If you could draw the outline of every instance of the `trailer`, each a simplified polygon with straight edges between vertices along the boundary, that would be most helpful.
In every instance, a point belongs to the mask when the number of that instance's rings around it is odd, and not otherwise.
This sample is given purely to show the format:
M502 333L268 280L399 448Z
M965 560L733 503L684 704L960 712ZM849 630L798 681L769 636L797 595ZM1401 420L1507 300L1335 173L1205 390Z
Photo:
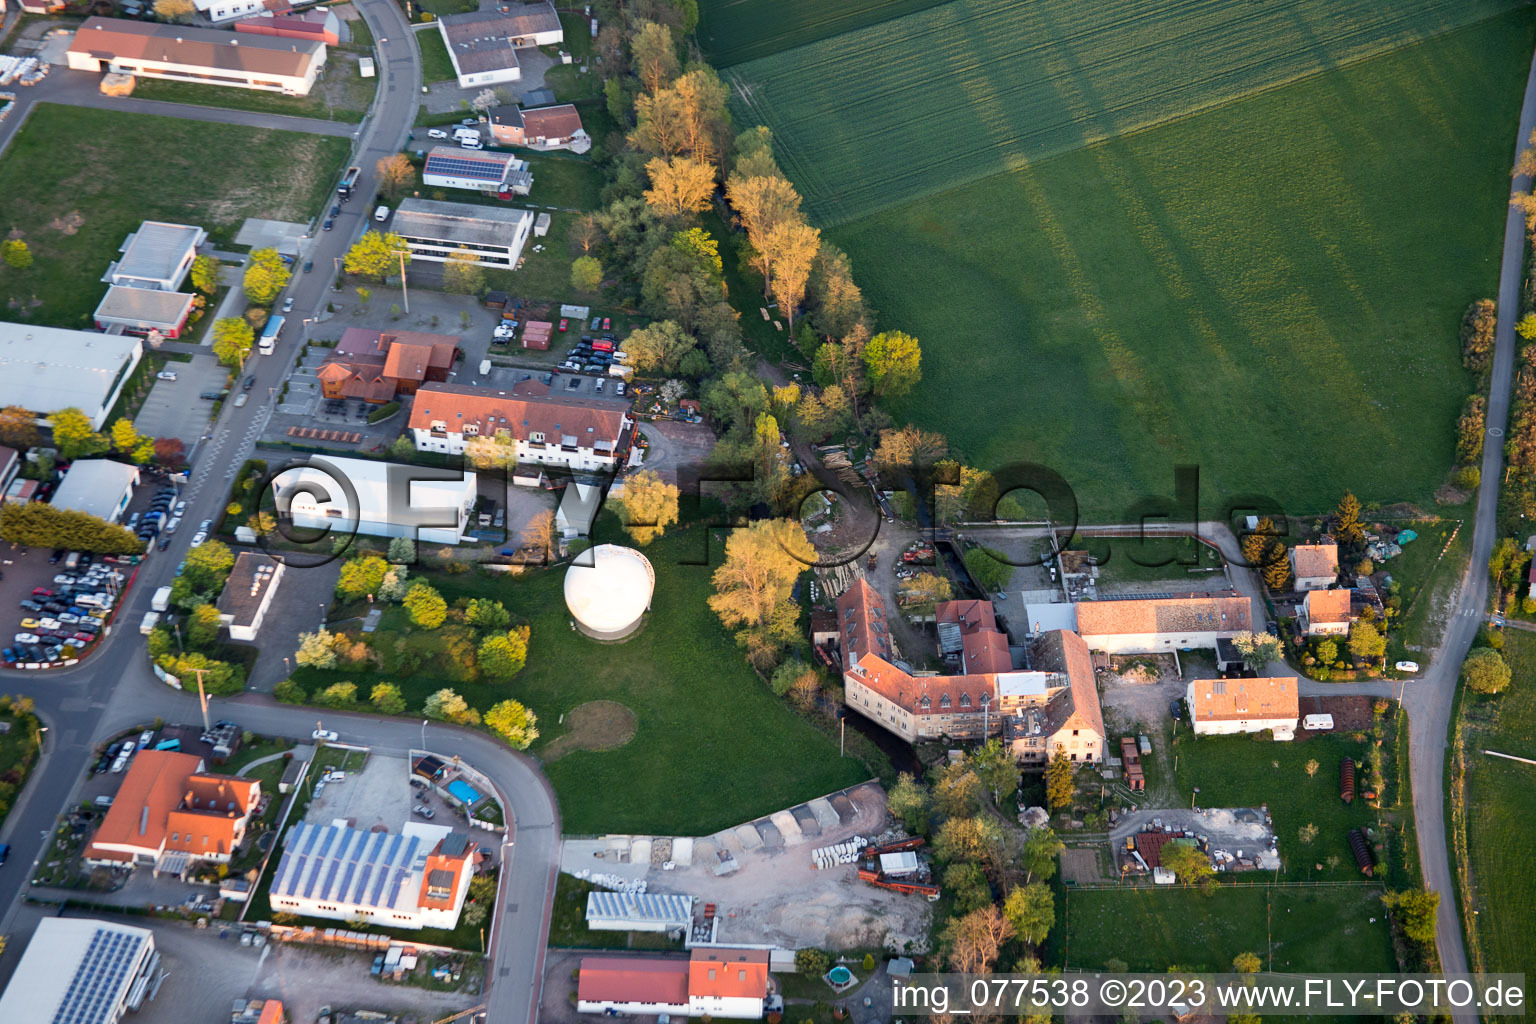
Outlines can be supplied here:
M938 886L923 883L891 878L881 875L879 871L869 868L860 868L857 875L860 879L874 886L904 893L922 895L931 901L937 901L941 891Z
M869 848L866 852L866 856L877 857L882 854L897 853L916 849L925 844L925 838L918 836L897 841L881 846Z

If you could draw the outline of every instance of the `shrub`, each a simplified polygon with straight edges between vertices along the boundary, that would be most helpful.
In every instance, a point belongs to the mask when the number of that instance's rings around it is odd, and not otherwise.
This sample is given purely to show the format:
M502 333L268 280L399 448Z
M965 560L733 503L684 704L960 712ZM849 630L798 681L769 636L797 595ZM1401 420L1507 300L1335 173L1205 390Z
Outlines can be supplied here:
M274 698L281 702L293 704L305 704L308 700L308 695L304 688L296 681L290 678L277 683L274 689Z
M820 977L828 971L831 963L829 954L823 950L813 947L798 949L795 955L795 964L798 972L809 977Z
M338 708L348 707L354 704L357 698L357 687L355 683L349 682L339 682L330 685L315 695L315 702L327 707Z
M367 421L371 424L375 424L392 416L400 410L400 404L397 400L380 406L369 413Z

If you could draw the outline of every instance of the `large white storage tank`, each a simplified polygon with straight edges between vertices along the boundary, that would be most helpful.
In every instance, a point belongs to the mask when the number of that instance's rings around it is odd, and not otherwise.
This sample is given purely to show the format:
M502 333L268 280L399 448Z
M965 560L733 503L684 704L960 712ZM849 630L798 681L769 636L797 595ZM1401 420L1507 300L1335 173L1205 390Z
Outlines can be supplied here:
M591 637L601 640L616 640L628 636L640 626L651 604L655 578L653 568L647 558L636 549L605 543L578 554L565 575L563 596L578 628Z

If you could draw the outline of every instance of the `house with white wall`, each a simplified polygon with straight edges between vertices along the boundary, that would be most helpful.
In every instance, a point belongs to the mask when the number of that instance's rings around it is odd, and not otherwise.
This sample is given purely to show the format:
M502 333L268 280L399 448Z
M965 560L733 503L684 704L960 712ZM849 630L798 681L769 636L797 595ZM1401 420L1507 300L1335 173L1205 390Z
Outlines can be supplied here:
M1347 589L1307 590L1297 612L1297 621L1306 636L1337 636L1347 634L1351 621L1352 592Z
M1299 688L1297 677L1272 677L1274 678L1196 679L1187 684L1186 697L1192 727L1196 735L1224 735L1272 730L1276 741L1293 740L1299 717Z
M408 423L418 450L462 455L473 445L501 436L511 444L518 464L535 464L587 472L613 471L634 425L627 415L628 401L587 394L565 398L560 389L533 377L508 389L452 384L425 384L417 391Z
M1076 604L1078 632L1091 650L1114 654L1148 654L1190 649L1214 649L1218 638L1229 638L1252 630L1254 621L1250 598L1229 594L1192 593L1165 597L1110 599L1080 602Z
M1298 591L1325 589L1336 584L1339 570L1338 548L1335 542L1326 537L1319 544L1300 544L1291 548L1288 555L1294 580L1293 587Z

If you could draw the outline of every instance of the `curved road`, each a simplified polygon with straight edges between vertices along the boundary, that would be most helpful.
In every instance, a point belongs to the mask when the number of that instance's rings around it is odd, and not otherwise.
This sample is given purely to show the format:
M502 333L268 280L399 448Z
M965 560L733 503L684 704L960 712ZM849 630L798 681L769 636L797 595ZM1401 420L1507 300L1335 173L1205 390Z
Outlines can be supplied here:
M32 697L46 728L43 757L7 819L0 840L12 844L9 868L0 870L0 933L9 936L11 955L0 958L0 985L4 985L42 912L17 901L56 821L92 762L94 745L115 733L158 716L185 723L200 720L196 697L167 688L148 668L136 625L156 588L170 583L194 530L178 532L169 550L148 557L113 629L90 658L76 668L37 673L5 672L0 688ZM355 201L344 206L335 231L318 234L303 257L314 261L314 272L297 274L285 293L295 299L291 322L273 357L253 356L244 372L257 378L253 396L269 396L239 409L227 402L198 452L190 482L183 491L188 522L216 516L235 471L249 455L272 410L272 399L306 334L302 321L324 309L337 261L367 225L377 160L404 148L418 109L421 68L415 37L393 0L356 0L376 42L380 79L374 108L359 128L352 161L363 169ZM549 918L559 860L560 824L554 794L534 762L486 735L434 722L425 728L425 745L432 750L459 755L492 780L511 825L490 939L486 1000L490 1021L511 1022L536 1020ZM269 698L248 694L221 703L216 713L260 733L306 737L315 728L315 710L274 704ZM401 755L423 742L420 722L327 712L325 723L346 741ZM316 131L335 133L329 122L315 122ZM241 113L260 125L267 116Z

